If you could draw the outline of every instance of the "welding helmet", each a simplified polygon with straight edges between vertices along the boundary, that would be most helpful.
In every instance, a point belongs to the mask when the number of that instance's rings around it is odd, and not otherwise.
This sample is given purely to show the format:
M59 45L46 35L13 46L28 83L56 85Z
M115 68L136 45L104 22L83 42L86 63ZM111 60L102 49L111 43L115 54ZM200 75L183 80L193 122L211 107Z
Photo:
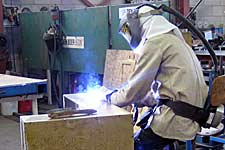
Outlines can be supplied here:
M123 16L120 22L119 28L119 32L127 41L132 49L134 49L138 46L141 41L142 38L141 35L140 20L138 16L138 9L135 9L134 11Z
M127 41L132 49L134 49L138 47L142 39L143 32L142 30L142 26L146 20L140 18L149 18L149 16L156 15L161 15L161 12L150 7L145 6L143 7L138 7L131 12L128 12L121 18L119 26L119 32ZM143 20L145 21L142 21Z

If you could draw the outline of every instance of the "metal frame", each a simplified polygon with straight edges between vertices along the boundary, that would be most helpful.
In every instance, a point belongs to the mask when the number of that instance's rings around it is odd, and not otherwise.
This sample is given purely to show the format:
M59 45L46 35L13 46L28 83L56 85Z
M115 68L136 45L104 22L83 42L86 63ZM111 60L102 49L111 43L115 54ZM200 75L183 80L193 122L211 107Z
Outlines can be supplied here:
M27 78L16 76L1 74L0 87L0 103L9 102L14 102L24 100L32 100L32 110L33 114L38 114L38 106L37 99L42 98L47 92L47 80L43 80L37 79Z
M225 135L222 135L217 137L215 136L210 136L210 141L212 141L225 144Z
M26 95L16 96L10 97L0 98L0 103L9 102L13 102L23 100L32 100L32 113L35 115L39 114L38 113L38 106L37 99L41 98L45 95L43 94L32 94L30 95Z

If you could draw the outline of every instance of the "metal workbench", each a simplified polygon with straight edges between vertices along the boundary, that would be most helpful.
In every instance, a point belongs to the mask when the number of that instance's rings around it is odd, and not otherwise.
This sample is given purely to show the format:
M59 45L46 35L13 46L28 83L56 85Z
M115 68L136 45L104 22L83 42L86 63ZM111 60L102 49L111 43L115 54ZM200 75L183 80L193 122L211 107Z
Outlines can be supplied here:
M0 74L0 103L17 101L22 100L32 100L32 110L33 114L38 114L38 109L37 100L38 98L42 98L43 96L47 91L47 80L45 79L43 80L39 79L35 79L22 77L14 76L10 75Z

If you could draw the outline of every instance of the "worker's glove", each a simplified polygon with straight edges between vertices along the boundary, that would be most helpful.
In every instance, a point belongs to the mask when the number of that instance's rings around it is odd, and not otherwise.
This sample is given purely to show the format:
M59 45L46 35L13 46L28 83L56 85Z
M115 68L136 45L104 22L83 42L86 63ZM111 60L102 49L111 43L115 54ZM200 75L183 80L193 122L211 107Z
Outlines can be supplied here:
M140 104L136 105L139 107L143 107L146 106L150 107L154 106L158 104L158 100L156 98L155 100L153 94L150 90L144 97L144 98L141 99Z
M161 85L162 84L158 81L156 80L155 79L151 85L151 90L141 99L139 103L135 104L139 107L143 107L145 106L152 107L158 105L160 97L159 90L159 89Z
M106 95L106 99L108 103L111 103L111 95L119 90L116 89L114 90L110 93Z
M104 96L104 101L108 102L106 103L111 103L111 98L110 100L111 95L117 91L118 90L112 90L107 88L103 86L101 87L99 88L101 89L99 89Z

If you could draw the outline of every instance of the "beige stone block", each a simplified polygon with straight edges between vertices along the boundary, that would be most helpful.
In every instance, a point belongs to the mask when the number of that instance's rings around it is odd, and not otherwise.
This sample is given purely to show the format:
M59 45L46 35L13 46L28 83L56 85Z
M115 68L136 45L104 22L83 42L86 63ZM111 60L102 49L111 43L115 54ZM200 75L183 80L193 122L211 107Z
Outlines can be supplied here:
M47 114L45 115L22 116L20 121L21 125L21 132L22 150L134 150L133 137L132 114L120 108L113 105L105 104L98 108L96 108L97 112L95 115L83 116L78 116L69 118L57 119L52 119L48 118Z
M128 80L129 77L134 70L137 56L132 52L134 51L122 50L107 50L106 57L105 65L105 69L103 81L103 85L108 88L117 88L119 87Z

